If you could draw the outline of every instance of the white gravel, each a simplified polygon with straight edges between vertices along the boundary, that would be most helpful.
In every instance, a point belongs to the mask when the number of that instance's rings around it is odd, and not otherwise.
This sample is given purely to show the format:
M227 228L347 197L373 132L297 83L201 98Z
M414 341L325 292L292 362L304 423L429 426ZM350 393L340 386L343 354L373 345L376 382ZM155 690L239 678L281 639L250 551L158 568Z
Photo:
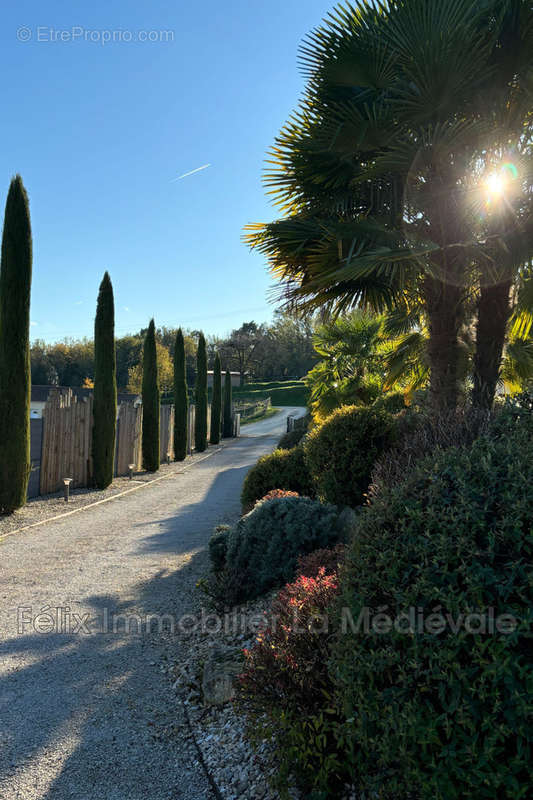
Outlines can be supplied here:
M186 635L146 631L146 614L166 614L166 625L195 610L195 583L207 569L206 544L215 523L232 520L239 514L239 494L244 476L260 455L272 449L284 428L285 415L246 427L246 435L182 473L112 501L1 540L0 610L0 800L199 800L214 796L199 761L178 696L168 691L175 661L189 658ZM65 633L46 617L34 621L44 607L69 609L71 628ZM116 633L111 630L115 614L140 615L141 633L124 633L122 620ZM91 632L84 632L75 613Z

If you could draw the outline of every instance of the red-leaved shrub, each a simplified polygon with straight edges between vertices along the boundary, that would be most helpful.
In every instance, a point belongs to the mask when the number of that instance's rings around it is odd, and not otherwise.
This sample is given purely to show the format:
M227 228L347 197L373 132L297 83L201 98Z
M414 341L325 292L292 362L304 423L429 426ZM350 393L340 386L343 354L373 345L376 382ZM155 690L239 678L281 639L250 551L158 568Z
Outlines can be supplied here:
M254 506L265 501L277 498L290 497L298 497L300 496L298 492L290 491L282 489L275 489L270 491L264 496L257 501Z
M298 560L297 576L316 577L322 567L325 571L325 575L333 575L338 573L339 564L343 561L346 549L346 544L340 543L330 549L321 549L300 557Z
M241 695L254 705L268 708L273 704L277 707L294 709L300 707L307 712L312 705L323 700L323 692L329 684L327 668L329 636L328 608L338 593L337 565L339 560L339 548L332 550L320 550L300 561L300 569L316 571L312 577L302 574L292 583L285 586L274 599L265 627L258 634L255 645L245 653L245 669L240 680Z

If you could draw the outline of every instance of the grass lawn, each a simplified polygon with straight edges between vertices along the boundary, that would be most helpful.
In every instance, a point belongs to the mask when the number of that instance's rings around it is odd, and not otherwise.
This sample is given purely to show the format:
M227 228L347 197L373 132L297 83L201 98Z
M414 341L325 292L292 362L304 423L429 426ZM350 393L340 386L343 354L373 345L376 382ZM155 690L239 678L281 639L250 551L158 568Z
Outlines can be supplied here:
M241 387L235 387L233 390L233 397L237 400L251 400L249 401L271 398L273 406L277 407L282 406L306 406L308 401L308 390L303 381L295 380L288 381L278 381L259 383L251 383Z
M256 414L245 419L241 419L241 427L250 423L253 423L265 420L275 415L281 411L281 408L272 407L270 408L256 413Z

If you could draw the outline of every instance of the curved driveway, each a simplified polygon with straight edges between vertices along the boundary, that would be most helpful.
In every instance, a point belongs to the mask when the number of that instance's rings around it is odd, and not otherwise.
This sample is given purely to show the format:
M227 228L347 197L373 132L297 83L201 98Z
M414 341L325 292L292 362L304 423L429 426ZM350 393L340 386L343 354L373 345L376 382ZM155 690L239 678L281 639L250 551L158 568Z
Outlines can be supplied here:
M0 546L0 800L199 800L213 797L187 736L180 705L169 690L164 666L170 651L173 658L185 644L168 630L195 607L191 598L196 582L208 568L205 547L214 525L237 517L240 489L246 472L262 454L270 451L284 431L287 413L303 411L291 408L265 421L242 427L242 436L182 473L110 502L6 539Z

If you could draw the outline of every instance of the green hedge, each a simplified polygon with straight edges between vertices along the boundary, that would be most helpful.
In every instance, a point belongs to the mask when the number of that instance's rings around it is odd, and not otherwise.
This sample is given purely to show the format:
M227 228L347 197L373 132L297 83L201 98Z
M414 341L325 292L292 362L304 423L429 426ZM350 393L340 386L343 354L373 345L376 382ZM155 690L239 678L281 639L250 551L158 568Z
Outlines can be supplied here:
M283 489L297 492L301 495L314 496L314 487L305 463L303 450L300 445L290 450L277 450L260 458L256 465L250 469L245 479L241 495L241 500L244 514L252 508L255 502L263 497L270 491L274 489Z
M320 427L313 429L306 438L304 446L305 462L316 487L318 496L326 502L355 507L363 503L371 478L372 469L376 461L394 442L396 429L394 417L384 409L353 406L346 406L332 413Z
M355 758L352 778L364 795L403 800L447 800L463 798L529 798L533 784L533 680L531 623L533 602L533 439L527 426L505 424L505 417L499 435L481 436L471 447L453 448L429 457L404 484L386 492L360 515L342 579L342 602L356 622L365 609L384 610L395 623L390 631L384 618L367 617L368 633L349 631L338 637L331 668L345 716L345 751ZM454 622L471 612L495 617L511 613L519 622L513 634L472 632L482 624L474 618L454 631L448 619L440 632L434 632L450 614ZM410 609L422 610L422 625L417 612L413 634L396 629L408 625Z

